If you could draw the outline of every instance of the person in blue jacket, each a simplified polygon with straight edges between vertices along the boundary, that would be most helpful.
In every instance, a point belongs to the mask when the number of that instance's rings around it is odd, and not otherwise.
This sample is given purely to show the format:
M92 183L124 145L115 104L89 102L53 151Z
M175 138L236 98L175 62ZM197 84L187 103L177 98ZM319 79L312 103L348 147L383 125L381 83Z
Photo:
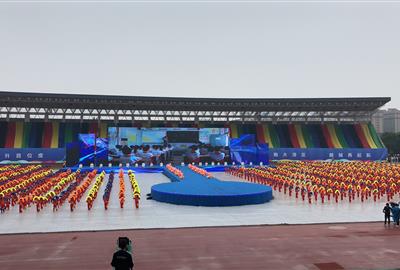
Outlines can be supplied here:
M399 225L400 211L399 205L395 203L391 203L391 209L393 222L398 225Z

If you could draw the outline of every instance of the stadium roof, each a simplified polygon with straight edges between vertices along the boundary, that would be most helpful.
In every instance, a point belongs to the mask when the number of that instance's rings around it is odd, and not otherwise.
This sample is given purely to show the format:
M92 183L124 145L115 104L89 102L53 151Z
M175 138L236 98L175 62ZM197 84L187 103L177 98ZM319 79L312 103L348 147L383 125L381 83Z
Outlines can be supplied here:
M114 122L157 121L199 122L203 121L228 122L357 122L369 121L373 112L391 100L389 97L343 98L276 98L272 99L254 98L197 98L163 97L117 96L99 95L59 94L15 92L0 92L0 118L10 120L10 119L39 120L82 121L110 121Z

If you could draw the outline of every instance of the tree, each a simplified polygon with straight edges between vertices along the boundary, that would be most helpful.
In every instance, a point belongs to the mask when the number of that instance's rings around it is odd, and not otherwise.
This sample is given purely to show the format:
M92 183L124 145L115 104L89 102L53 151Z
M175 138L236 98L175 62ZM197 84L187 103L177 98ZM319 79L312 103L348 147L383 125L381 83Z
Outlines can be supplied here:
M389 154L399 154L400 152L400 133L385 133L381 135L381 138L388 151Z

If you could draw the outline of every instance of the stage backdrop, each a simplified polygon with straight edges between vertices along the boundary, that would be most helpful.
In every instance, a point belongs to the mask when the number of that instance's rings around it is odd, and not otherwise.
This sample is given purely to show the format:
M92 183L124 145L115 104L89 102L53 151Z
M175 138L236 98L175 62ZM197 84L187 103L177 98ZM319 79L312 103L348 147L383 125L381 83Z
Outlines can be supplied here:
M239 163L243 163L247 164L251 162L254 164L258 164L262 161L264 165L269 163L269 151L268 144L260 144L256 143L256 138L254 134L245 134L238 138L231 139L230 144L230 149L232 161Z
M174 128L170 127L160 128L147 128L119 127L108 127L109 143L109 147L114 149L116 145L127 144L128 146L135 145L140 145L147 144L151 145L156 144L163 144L164 142L163 137L168 136L168 142L172 144L188 143L189 144L196 144L200 142L204 144L210 144L214 146L228 146L229 142L229 128Z
M148 145L160 145L162 146L171 145L171 151L184 153L190 150L190 146L208 145L211 147L229 147L229 128L175 128L171 127L155 128L145 128L121 127L109 127L108 131L109 139L109 152L108 150L109 161L120 163L134 163L138 160L133 152L129 154L123 153L123 148L127 149L127 147L133 149L133 146Z
M95 134L90 133L88 134L78 134L79 141L77 142L67 144L67 166L74 166L80 164L88 166L92 163L97 166L101 164L108 164L108 138L96 138Z

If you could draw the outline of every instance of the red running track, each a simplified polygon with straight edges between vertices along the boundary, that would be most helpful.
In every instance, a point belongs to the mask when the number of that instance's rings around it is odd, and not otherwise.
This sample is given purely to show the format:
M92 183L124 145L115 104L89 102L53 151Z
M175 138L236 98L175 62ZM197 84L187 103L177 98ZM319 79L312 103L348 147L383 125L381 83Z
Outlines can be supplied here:
M350 224L296 225L204 228L114 231L100 232L79 232L40 234L0 235L0 269L27 269L31 270L56 269L65 270L74 269L91 270L108 269L117 236L127 236L134 240L134 249L135 269L148 270L158 270L179 269L183 270L200 269L246 269L327 269L387 269L400 267L400 228L386 227L380 223Z

